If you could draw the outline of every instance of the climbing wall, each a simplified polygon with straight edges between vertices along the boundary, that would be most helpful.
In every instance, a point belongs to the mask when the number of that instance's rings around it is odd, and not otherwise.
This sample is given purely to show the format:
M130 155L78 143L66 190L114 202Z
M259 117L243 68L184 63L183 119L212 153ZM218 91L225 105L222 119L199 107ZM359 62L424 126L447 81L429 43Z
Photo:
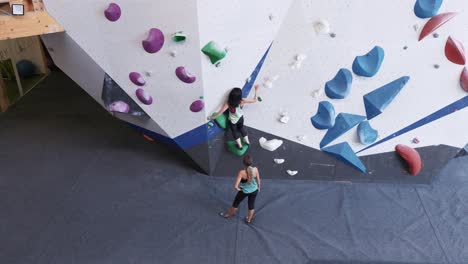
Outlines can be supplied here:
M335 174L340 171L350 170L364 174L379 173L379 166L388 165L383 157L376 161L372 157L394 152L396 145L402 144L396 151L413 166L422 160L417 149L443 144L457 148L468 142L468 136L464 132L467 110L468 71L462 72L465 59L463 44L468 43L466 29L468 4L463 1L418 0L389 5L369 0L343 1L269 0L249 1L177 0L162 4L157 1L98 1L46 0L47 11L67 30L61 37L47 35L44 39L58 65L109 111L147 134L162 138L179 146L207 173L231 164L232 153L225 151L226 145L236 148L228 133L224 136L222 127L206 119L224 103L232 87L242 87L244 95L251 96L254 83L261 85L259 102L245 107L246 125L251 128L253 144L250 153L276 164L288 164L288 157L277 157L277 151L288 154L288 148L312 151L319 164L334 168L323 174ZM113 101L103 95L109 93L109 85L119 91L125 102ZM298 175L307 164L296 163L294 169L287 170L287 175ZM77 10L84 19L76 19ZM286 167L276 172L286 174Z

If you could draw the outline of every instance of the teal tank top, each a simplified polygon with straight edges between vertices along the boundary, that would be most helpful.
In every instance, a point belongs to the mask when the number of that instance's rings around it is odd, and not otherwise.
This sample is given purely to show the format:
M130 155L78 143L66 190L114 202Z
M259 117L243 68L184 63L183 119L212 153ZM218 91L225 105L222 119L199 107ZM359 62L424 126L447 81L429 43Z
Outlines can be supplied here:
M255 174L255 172L254 167L249 166L248 168L249 172L246 171L246 173L250 173L250 174L252 177L252 181L250 184L247 179L243 180L242 179L240 185L239 183L239 187L242 191L242 192L247 194L255 192L258 189L257 178Z

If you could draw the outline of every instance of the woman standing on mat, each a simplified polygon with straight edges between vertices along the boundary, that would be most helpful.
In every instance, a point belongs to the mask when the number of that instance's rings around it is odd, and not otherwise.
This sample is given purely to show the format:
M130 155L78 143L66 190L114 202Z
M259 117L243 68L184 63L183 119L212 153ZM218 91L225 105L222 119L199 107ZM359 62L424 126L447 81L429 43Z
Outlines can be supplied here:
M239 88L233 88L229 94L228 99L217 113L211 116L212 121L222 114L229 108L228 125L230 129L239 149L242 149L243 147L241 140L241 134L245 142L248 146L250 144L247 133L244 127L243 106L248 103L253 103L257 102L257 93L260 85L255 85L255 93L253 99L242 98L242 90Z
M234 187L238 192L234 200L231 208L225 213L221 213L221 216L228 218L234 214L237 210L240 203L248 196L248 214L245 220L248 223L250 223L252 219L254 214L255 200L258 193L260 189L261 182L259 172L257 168L252 166L253 164L253 160L250 155L246 155L243 160L243 162L245 169L239 171L236 180Z

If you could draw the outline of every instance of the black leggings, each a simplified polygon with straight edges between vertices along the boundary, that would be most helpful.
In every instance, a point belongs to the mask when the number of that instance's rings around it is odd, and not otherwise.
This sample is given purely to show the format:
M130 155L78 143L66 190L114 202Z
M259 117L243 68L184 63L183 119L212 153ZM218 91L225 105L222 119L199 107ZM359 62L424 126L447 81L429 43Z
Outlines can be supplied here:
M236 124L233 124L229 119L228 124L230 129L235 140L239 139L241 133L242 137L248 136L247 135L247 133L244 127L243 122L244 124L244 120L243 115L238 121Z
M255 206L254 207L255 203L256 197L258 193L258 190L255 190L257 191L247 194L241 191L238 192L236 196L232 205L232 207L236 208L237 209L239 205L245 198L246 197L248 197L248 209L250 210L254 210Z

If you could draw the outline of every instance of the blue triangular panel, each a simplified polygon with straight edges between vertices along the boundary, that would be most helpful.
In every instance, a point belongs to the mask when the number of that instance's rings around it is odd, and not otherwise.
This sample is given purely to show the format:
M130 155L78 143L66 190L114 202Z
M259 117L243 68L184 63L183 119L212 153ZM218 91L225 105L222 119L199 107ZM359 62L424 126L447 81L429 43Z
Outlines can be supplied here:
M363 116L346 113L340 113L336 118L334 126L328 130L324 137L320 143L321 148L327 145L337 138L345 133L352 128L357 125L362 121L366 119L367 118Z
M326 148L321 149L325 152L333 156L354 167L364 173L366 173L366 168L365 166L351 148L347 142L343 142Z

